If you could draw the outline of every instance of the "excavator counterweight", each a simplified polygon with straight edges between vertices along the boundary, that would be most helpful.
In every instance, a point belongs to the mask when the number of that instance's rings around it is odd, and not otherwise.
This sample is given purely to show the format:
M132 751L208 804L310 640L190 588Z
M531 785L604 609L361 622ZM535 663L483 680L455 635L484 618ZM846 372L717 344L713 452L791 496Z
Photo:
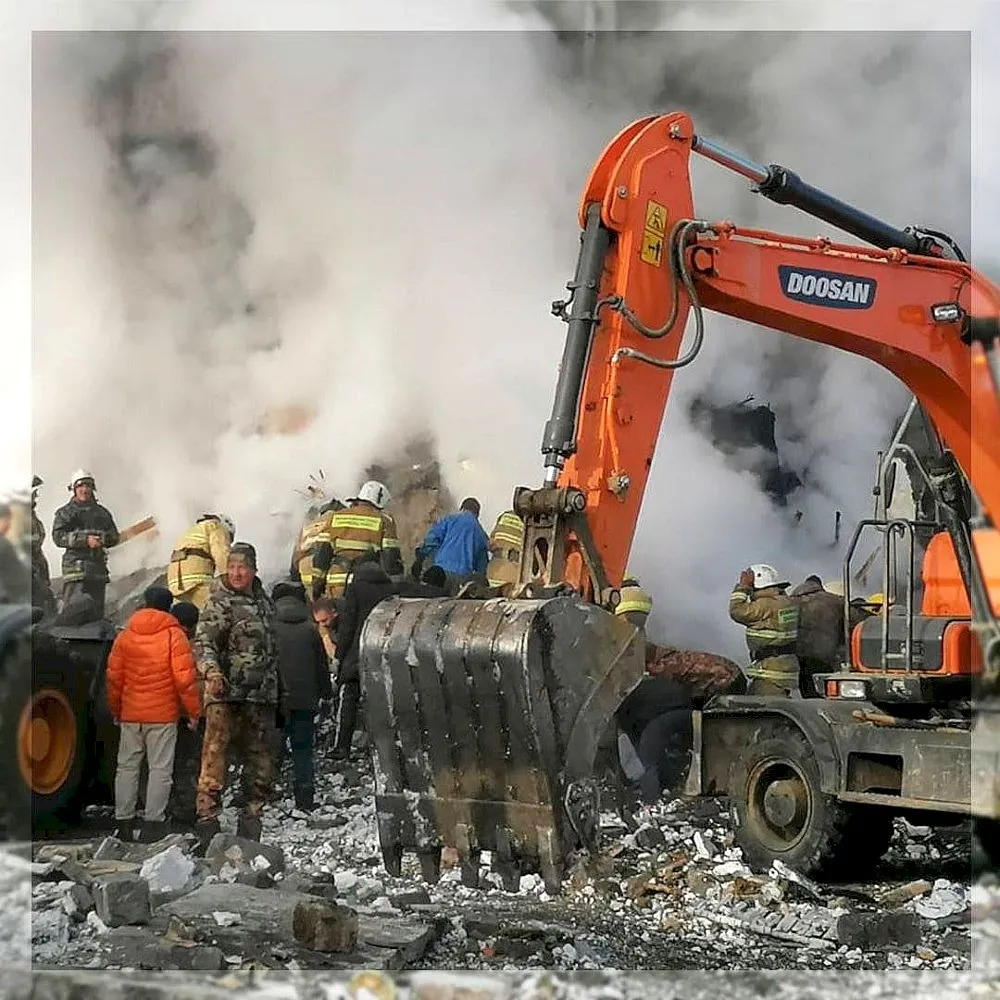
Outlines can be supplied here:
M992 376L1000 292L974 271L947 237L913 228L898 230L810 186L784 167L759 165L698 136L688 114L674 113L634 121L610 142L590 173L580 204L581 247L568 299L552 308L569 326L551 414L543 432L543 483L515 490L513 506L526 525L519 580L486 599L390 599L372 612L361 638L361 669L376 763L379 837L387 870L398 874L405 850L418 853L425 877L437 878L442 846L458 848L465 881L477 883L480 851L488 850L508 889L522 872L540 870L550 891L558 889L565 855L577 848L596 849L599 803L592 775L597 749L622 703L644 676L644 634L614 614L674 373L696 360L705 334L703 312L713 310L866 357L897 375L916 396L979 498L986 519L1000 511L1000 398ZM689 174L691 152L706 156L751 179L764 197L799 208L871 244L859 246L748 229L696 218ZM982 588L971 588L973 615L985 650L998 650L997 625ZM749 728L770 700L758 698L726 710ZM680 355L689 316L695 321L691 346ZM835 779L825 775L821 796L836 793ZM805 735L780 743L798 754ZM1000 666L984 654L986 674ZM808 730L808 710L797 713Z

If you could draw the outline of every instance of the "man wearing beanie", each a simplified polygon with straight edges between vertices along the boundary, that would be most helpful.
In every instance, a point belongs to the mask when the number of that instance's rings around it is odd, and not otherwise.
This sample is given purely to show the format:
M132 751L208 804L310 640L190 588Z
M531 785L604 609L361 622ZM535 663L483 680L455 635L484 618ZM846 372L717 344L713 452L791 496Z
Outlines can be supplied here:
M220 828L221 798L231 748L240 749L245 797L236 834L259 841L262 826L260 815L273 790L274 769L271 749L279 698L279 670L274 607L258 577L256 551L252 545L240 541L231 547L225 575L217 578L199 618L194 641L198 670L204 684L205 728L196 802L199 842L203 850Z

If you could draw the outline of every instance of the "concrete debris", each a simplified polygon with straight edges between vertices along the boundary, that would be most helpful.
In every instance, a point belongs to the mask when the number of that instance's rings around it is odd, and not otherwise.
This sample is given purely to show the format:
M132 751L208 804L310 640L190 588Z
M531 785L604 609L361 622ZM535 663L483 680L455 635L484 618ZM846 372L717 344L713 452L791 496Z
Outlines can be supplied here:
M227 833L218 833L211 841L206 851L205 858L214 872L219 873L224 865L228 865L238 873L242 871L267 872L272 874L285 871L285 860L283 851L277 847L256 842Z
M929 896L914 901L913 908L915 912L926 919L936 920L963 912L968 906L968 894L963 887L950 883L944 879L937 879Z
M218 926L226 927L230 927L242 922L241 914L228 911L213 911L212 916Z
M348 907L317 901L303 901L296 904L293 914L293 932L296 940L310 950L324 952L353 952L357 946L359 926L357 913Z
M932 883L922 879L909 882L901 886L896 887L881 895L878 901L881 905L890 908L900 906L905 903L928 892L933 888Z
M93 892L96 913L108 927L148 923L151 916L149 886L142 878L128 874L104 875L93 882Z
M85 920L88 913L94 909L94 900L87 888L80 884L74 883L69 888L61 901L61 905L65 913L74 921L81 922Z
M94 861L124 861L126 858L127 850L125 844L114 837L106 837L94 852L92 856Z
M840 943L848 946L869 949L896 946L918 945L921 940L921 930L919 922L914 915L900 911L893 911L888 913L851 913L841 916L837 922L837 938Z
M179 845L175 844L154 855L142 864L138 875L147 882L151 893L170 893L179 891L184 889L195 870L195 862L185 854Z
M818 884L795 871L778 858L772 863L769 873L770 877L776 880L783 879L798 886L815 899L825 899L826 893Z

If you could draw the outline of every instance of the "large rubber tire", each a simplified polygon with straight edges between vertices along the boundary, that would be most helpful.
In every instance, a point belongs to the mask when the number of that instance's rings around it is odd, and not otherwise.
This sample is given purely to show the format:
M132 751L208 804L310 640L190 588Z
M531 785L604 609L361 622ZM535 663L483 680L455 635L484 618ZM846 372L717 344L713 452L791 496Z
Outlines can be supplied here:
M30 839L34 826L71 821L78 816L82 803L89 723L87 676L63 645L43 633L35 633L31 643L21 639L8 654L0 678L0 703L3 707L0 729L0 759L10 762L9 778L4 782L5 824L9 836L15 839ZM49 748L43 759L32 761L27 749L32 744L27 735L40 718L45 720L44 735L35 734L32 739L43 739Z
M975 818L974 823L974 835L987 860L990 870L995 871L1000 871L1000 821L986 818Z
M29 638L25 636L8 642L0 657L0 760L5 765L0 781L0 828L7 839L23 841L30 840L32 815L30 791L22 782L18 766L18 749L19 707L29 701L31 696L31 650Z
M787 723L766 723L752 736L741 757L730 768L729 793L737 826L736 841L752 869L765 872L776 859L807 877L830 879L848 878L855 880L868 873L887 850L893 829L893 813L877 807L843 803L822 792L820 774L811 745L802 732Z

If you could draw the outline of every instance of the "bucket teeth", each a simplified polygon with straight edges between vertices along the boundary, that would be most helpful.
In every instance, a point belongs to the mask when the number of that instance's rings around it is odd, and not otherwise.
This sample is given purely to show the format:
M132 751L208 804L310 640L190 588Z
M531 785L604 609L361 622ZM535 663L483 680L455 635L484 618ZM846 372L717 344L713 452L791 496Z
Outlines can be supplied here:
M516 891L522 873L540 871L550 893L558 890L566 853L595 839L597 814L590 775L599 738L618 705L643 675L644 661L636 630L603 610L567 597L544 600L387 599L370 614L361 638L361 676L373 740L379 837L387 872L398 875L404 852L416 852L425 881L439 879L442 845L456 847L464 886L478 886L482 850L492 852L493 867L508 890Z

